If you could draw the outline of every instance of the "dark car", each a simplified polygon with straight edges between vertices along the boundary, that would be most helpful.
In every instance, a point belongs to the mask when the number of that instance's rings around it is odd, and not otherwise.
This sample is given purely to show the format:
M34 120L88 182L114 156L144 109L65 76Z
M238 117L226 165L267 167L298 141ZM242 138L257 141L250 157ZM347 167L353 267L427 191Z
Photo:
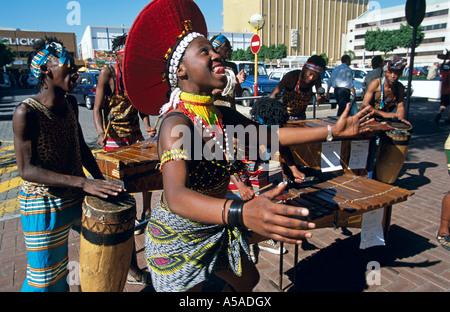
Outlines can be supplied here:
M269 96L278 84L278 81L269 79L266 68L264 64L259 64L257 69L258 73L257 80L258 88L257 92L258 96ZM235 62L238 68L239 73L243 68L247 76L245 82L241 84L243 90L242 97L250 97L254 96L254 75L255 67L254 63L250 62ZM252 104L253 100L248 99L241 102L243 106L249 106Z
M77 100L78 104L82 104L86 106L87 109L92 110L94 105L96 90L98 81L99 71L92 71L88 72L79 73L79 77L77 81L77 86L72 94Z

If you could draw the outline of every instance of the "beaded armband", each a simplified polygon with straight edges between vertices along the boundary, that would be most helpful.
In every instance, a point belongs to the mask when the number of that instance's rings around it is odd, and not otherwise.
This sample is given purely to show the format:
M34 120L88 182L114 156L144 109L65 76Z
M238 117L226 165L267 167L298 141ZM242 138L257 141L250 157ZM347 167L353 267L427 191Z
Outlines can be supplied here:
M159 169L161 173L162 171L163 165L168 162L178 160L189 160L190 158L187 152L181 149L173 149L171 150L165 151L161 157L161 161Z

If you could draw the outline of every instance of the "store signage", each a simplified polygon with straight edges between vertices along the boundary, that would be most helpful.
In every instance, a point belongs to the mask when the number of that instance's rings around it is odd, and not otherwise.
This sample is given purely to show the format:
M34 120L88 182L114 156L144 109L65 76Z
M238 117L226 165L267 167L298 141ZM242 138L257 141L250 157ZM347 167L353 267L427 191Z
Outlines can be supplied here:
M40 38L11 38L5 37L7 38L0 38L0 42L7 44L11 46L29 46L33 45L36 40L40 40Z

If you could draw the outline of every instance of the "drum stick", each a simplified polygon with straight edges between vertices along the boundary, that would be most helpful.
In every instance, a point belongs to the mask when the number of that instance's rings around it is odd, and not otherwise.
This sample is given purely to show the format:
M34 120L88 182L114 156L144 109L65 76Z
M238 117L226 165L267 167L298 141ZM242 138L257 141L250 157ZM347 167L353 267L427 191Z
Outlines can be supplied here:
M155 128L155 130L159 122L161 115L157 117L155 124L153 128Z
M258 193L260 193L265 190L266 190L274 185L278 185L279 181L278 183L278 180L273 180L275 181L263 187L258 190Z
M111 123L111 116L108 116L108 124L105 130L103 141L104 144L106 142L107 134L109 130Z

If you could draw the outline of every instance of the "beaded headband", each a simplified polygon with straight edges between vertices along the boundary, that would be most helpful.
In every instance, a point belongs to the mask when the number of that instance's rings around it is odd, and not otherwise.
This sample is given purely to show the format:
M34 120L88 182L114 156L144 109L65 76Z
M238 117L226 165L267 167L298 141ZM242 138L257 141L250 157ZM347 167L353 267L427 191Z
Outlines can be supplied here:
M308 61L305 65L306 68L320 73L323 72L323 68L322 67L309 62Z
M125 45L121 45L117 47L114 51L114 53L119 54L124 53L125 51Z
M53 57L59 58L59 63L61 67L68 62L70 66L72 64L71 60L68 56L68 52L61 44L54 42L50 43L46 42L46 47L35 55L32 60L30 66L31 73L37 78L38 78L41 72L40 66L47 64L49 60Z
M216 48L220 46L228 40L224 35L218 35L214 40L212 43L213 47Z
M167 63L168 67L167 68L169 83L172 89L176 88L178 83L176 73L178 69L181 60L187 47L195 38L200 37L205 37L201 34L196 32L190 32L179 41L174 51L170 55L166 53Z

